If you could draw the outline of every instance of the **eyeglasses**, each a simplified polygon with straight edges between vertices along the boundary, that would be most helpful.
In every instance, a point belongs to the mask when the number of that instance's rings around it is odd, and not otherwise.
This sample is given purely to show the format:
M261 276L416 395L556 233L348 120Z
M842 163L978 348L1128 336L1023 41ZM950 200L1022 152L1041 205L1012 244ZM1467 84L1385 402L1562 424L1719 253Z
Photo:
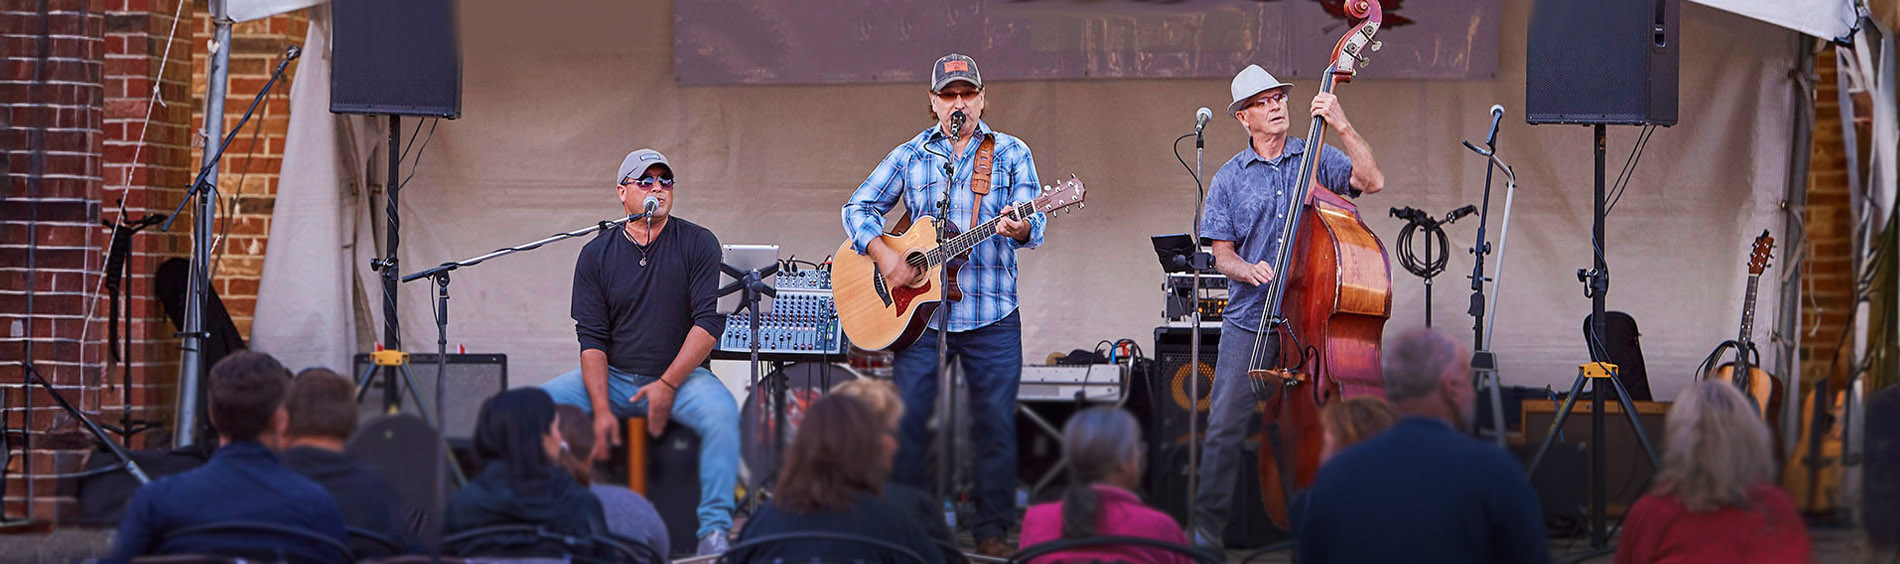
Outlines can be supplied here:
M623 179L622 185L631 184L636 185L643 190L648 191L654 190L656 185L662 190L672 190L676 182L673 178L661 178L648 176L635 179Z
M953 102L960 98L964 100L968 100L973 101L982 92L979 90L961 91L961 92L945 90L932 93L939 99L945 103Z
M1279 103L1284 103L1288 97L1285 91L1270 93L1255 100L1255 105L1264 105L1270 102Z

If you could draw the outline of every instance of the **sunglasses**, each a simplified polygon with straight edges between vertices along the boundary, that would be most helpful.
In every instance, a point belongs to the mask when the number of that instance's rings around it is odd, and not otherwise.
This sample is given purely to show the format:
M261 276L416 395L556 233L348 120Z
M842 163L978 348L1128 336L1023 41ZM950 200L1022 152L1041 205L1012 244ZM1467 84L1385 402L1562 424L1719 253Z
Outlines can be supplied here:
M663 190L672 190L676 181L671 178L661 178L649 176L636 179L625 179L622 184L631 184L636 185L643 190L650 191L654 189L656 185Z

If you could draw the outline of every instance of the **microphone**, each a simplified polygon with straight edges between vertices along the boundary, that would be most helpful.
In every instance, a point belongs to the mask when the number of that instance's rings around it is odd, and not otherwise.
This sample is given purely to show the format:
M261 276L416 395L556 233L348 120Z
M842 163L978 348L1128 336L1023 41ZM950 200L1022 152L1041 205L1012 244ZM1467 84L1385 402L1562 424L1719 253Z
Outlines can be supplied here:
M659 201L657 196L649 195L644 199L643 204L644 212L649 215L655 212L659 206Z
M1467 205L1463 207L1452 211L1447 215L1447 219L1443 223L1450 223L1462 217L1478 212L1478 208L1474 205Z
M1487 145L1495 145L1496 136L1501 119L1504 114L1504 108L1500 105L1494 104L1490 110L1492 117L1492 121L1487 139Z
M1202 134L1204 128L1212 116L1211 110L1206 107L1201 107L1196 112L1195 134L1198 135Z
M966 114L961 110L956 110L951 115L951 129L950 134L952 138L960 137L960 132L964 125L967 118Z

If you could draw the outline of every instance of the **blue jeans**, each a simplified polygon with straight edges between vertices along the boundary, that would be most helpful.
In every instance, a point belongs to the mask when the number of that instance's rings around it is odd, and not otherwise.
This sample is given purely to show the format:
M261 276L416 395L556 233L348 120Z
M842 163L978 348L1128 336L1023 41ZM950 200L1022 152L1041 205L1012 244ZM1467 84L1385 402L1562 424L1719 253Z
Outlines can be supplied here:
M696 537L702 537L714 531L730 531L739 461L739 416L736 400L712 372L703 367L694 370L679 388L670 411L671 421L693 429L701 438L699 473L701 489L698 516L700 526ZM619 417L643 416L648 409L644 398L636 403L628 400L642 387L655 381L655 377L633 374L609 367L608 391L612 413ZM540 386L558 403L574 405L591 411L591 402L580 370L576 369L546 382ZM601 436L600 441L610 440Z
M1249 375L1249 365L1258 333L1231 320L1222 324L1213 387L1208 391L1210 406L1200 458L1198 490L1195 494L1195 527L1207 533L1207 538L1218 543L1227 526L1243 460L1246 437L1253 429L1248 428L1254 408L1264 398L1256 393ZM1278 351L1278 337L1263 339L1262 358L1273 358Z
M960 359L970 407L973 453L963 453L965 459L974 460L975 514L972 524L973 538L980 540L994 537L1006 539L1014 520L1018 458L1014 417L1022 364L1020 315L1014 312L994 323L974 330L948 333L948 356ZM940 381L936 369L938 331L926 330L911 346L896 354L893 367L894 379L906 408L901 423L901 440L892 478L898 481L930 492L925 464L932 437L926 425L936 408Z

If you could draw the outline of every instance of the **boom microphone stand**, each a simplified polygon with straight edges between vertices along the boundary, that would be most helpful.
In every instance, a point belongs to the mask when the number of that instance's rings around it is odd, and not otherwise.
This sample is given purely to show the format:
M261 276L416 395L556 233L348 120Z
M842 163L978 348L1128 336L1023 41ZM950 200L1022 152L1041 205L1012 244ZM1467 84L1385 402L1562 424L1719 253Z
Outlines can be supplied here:
M193 224L193 249L183 328L179 335L183 339L177 405L176 446L183 447L194 445L201 426L198 420L202 390L199 383L209 369L204 363L203 352L208 334L203 327L210 282L210 258L217 189L213 177L224 153L286 70L288 63L301 56L301 46L292 45L239 121L224 138L215 152L210 154L178 206L162 225L161 230L168 231L188 203L198 198ZM212 98L213 108L208 115L222 115L222 95ZM222 24L219 35L221 39L228 39L228 24ZM222 74L227 68L220 65L213 74ZM224 76L213 76L213 82L223 82ZM221 41L222 49L228 49L229 41Z

